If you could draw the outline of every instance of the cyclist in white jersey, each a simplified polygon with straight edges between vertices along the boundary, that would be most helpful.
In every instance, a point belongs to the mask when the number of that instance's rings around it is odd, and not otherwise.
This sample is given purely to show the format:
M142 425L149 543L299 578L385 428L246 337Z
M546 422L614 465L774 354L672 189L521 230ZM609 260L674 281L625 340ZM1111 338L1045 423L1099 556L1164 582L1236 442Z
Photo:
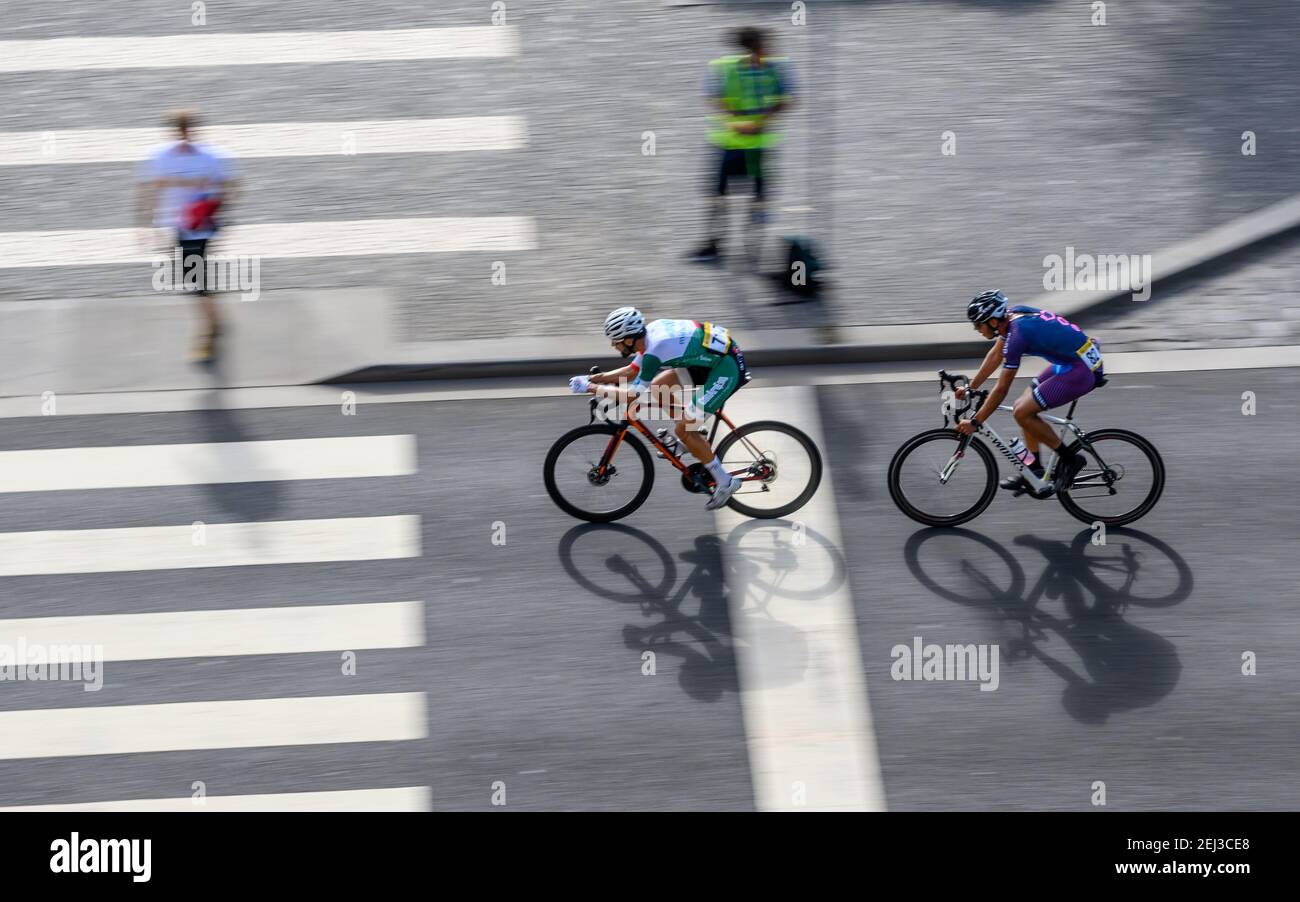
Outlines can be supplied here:
M625 306L612 312L605 321L604 332L624 358L632 358L628 365L612 371L570 379L573 393L618 393L619 389L598 389L631 380L626 392L634 398L649 388L671 394L695 387L697 391L689 403L668 405L675 422L675 432L680 441L706 467L715 484L707 509L720 509L743 482L724 471L721 461L713 452L706 437L688 426L695 426L722 407L726 400L747 381L743 357L725 328L689 320L656 320L647 324L639 309ZM628 418L634 415L634 407L629 407Z

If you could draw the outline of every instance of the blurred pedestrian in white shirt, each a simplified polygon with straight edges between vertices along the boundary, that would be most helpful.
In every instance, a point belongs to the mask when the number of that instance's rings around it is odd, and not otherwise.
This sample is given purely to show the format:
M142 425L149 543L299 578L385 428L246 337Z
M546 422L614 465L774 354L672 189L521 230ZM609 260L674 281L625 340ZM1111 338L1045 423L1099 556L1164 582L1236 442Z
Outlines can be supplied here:
M197 125L193 112L181 110L169 113L169 125L176 133L177 139L156 149L141 167L138 213L141 228L161 228L170 230L180 251L184 271L191 280L197 275L196 292L204 318L204 331L196 343L192 358L197 362L210 362L216 354L216 342L220 329L216 302L206 284L206 259L208 243L218 230L218 216L228 210L234 191L234 170L229 160L218 148L193 142L190 137Z

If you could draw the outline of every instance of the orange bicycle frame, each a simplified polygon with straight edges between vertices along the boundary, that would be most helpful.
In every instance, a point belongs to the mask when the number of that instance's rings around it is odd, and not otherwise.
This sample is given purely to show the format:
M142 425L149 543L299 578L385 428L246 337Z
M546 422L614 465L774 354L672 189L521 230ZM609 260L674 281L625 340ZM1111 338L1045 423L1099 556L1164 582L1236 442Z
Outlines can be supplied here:
M603 475L605 469L612 461L614 455L626 435L629 428L634 428L658 450L671 465L681 473L686 474L689 468L681 462L680 456L672 451L661 442L655 434L638 419L634 419L624 422L624 428L618 431L611 439L600 462L598 471ZM720 408L715 415L715 422L709 438L709 443L711 447L718 428L718 421L724 422L732 432L736 432L736 427ZM744 471L730 475L746 480L759 477L751 475L743 475ZM743 435L741 439L756 455L760 454Z

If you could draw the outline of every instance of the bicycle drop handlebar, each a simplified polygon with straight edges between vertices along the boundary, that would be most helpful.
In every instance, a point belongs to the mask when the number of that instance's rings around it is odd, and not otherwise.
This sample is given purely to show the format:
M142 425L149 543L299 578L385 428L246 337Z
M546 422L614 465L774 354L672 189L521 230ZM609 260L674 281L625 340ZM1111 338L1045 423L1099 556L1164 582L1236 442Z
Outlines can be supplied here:
M961 401L962 406L956 408L955 401L951 411L948 405L944 404L944 426L954 425L962 419L973 410L978 411L989 395L988 390L969 390ZM954 392L961 387L968 386L970 382L969 377L959 374L950 374L943 370L939 370L939 375L941 383L941 393L946 389Z

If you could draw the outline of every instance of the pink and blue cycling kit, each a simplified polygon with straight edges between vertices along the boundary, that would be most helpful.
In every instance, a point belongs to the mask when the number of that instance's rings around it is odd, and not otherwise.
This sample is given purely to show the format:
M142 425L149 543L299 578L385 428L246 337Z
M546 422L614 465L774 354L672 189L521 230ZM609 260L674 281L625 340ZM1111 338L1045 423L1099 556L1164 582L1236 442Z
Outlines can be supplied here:
M1003 346L1004 369L1018 369L1023 355L1027 354L1044 358L1052 364L1039 375L1032 395L1043 409L1057 407L1078 399L1105 382L1099 344L1084 333L1078 326L1055 314L1026 306L1015 306L1008 309L1009 325Z

